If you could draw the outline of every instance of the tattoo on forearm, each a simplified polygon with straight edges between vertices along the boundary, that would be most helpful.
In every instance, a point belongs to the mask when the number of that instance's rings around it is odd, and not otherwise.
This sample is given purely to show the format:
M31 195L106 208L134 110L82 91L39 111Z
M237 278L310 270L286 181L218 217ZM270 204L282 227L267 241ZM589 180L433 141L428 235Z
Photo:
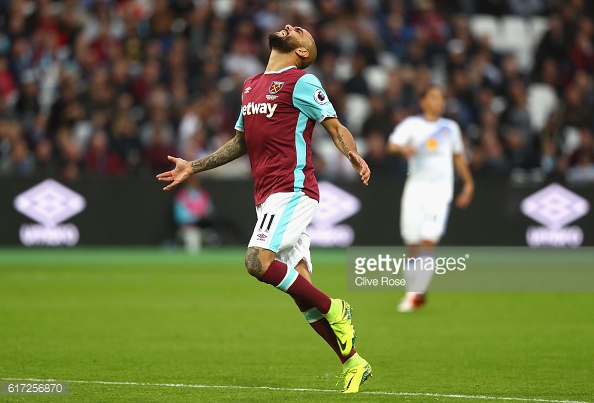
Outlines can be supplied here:
M245 265L250 275L254 276L259 279L262 274L262 265L260 259L258 258L259 250L255 247L249 247L246 254L245 261Z
M193 161L191 165L194 173L209 170L218 167L236 159L243 155L247 152L247 149L244 138L236 135L235 137L209 156Z
M343 138L342 134L338 134L336 138L341 148L341 149L345 156L348 156L348 154L350 150L346 144Z

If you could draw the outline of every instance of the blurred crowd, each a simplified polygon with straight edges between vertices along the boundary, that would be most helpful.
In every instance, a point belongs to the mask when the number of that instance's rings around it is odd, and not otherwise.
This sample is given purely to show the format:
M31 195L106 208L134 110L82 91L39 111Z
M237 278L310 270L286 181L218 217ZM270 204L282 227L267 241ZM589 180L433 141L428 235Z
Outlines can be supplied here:
M317 41L318 59L308 70L320 78L343 123L352 131L375 176L404 176L406 171L405 161L385 153L386 140L395 125L407 116L418 113L416 94L432 82L445 88L448 116L461 124L470 165L475 177L505 177L519 183L559 177L574 183L594 183L593 109L594 105L594 30L593 3L583 0L185 0L0 0L0 176L51 175L68 181L90 176L147 176L171 168L167 154L194 160L211 152L233 137L240 106L243 80L264 70L269 51L266 36L289 23L307 28ZM473 18L485 15L500 19L510 15L546 20L546 27L536 40L525 63L517 53L502 51L492 44L491 38L473 33ZM318 126L312 147L318 176L330 179L353 178L353 171ZM249 178L249 163L243 158L209 174L216 178Z

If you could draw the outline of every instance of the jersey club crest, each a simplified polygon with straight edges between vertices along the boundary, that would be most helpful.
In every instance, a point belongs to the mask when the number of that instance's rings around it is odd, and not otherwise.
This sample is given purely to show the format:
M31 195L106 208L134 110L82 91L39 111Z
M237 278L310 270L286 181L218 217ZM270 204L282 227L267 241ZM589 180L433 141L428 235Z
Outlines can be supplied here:
M285 82L273 81L270 86L269 89L269 93L271 94L275 94L279 92L282 88Z
M432 137L428 139L427 140L425 144L426 148L430 151L436 151L439 147L439 142L436 138Z

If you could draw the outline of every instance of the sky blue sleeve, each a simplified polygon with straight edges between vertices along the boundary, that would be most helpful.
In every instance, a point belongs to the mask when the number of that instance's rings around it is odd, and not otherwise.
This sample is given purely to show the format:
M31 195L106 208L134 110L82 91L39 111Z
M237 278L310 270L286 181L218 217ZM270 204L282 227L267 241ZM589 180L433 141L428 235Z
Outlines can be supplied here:
M243 120L243 116L241 110L240 111L239 116L237 121L235 125L235 129L242 132L245 132L244 127Z
M293 93L293 102L294 106L311 119L320 122L329 117L336 117L336 112L326 93L317 77L311 74L305 74L296 82Z

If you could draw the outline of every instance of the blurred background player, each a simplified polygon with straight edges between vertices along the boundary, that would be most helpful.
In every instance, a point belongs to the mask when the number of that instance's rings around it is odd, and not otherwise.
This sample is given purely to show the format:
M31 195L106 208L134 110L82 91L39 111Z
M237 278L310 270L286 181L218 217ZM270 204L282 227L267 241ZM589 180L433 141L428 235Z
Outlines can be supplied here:
M178 228L178 236L183 243L186 251L191 254L196 254L200 252L202 247L204 235L204 230L213 227L215 222L215 209L209 194L202 188L199 176L191 176L184 184L185 186L176 193L174 197L173 213L175 222Z
M445 230L451 202L453 197L454 167L464 183L462 191L456 199L456 207L465 208L471 203L474 191L474 182L465 157L460 127L455 121L441 117L445 109L445 100L442 90L436 86L429 86L420 96L421 115L408 117L396 126L389 138L388 150L392 153L399 153L408 160L408 176L405 184L401 202L400 228L402 237L407 247L408 258L422 258L415 261L409 260L408 268L404 272L407 292L398 307L399 312L409 312L420 308L426 301L425 294L433 275L433 270L422 270L417 262L421 262L426 266L433 263L427 261L434 259L434 250Z
M303 71L316 59L317 50L313 37L306 29L286 25L284 29L269 35L270 55L265 72L247 78L243 84L241 110L235 128L236 136L211 155L190 162L180 158L167 157L177 165L173 170L157 175L159 181L171 182L163 190L170 190L194 174L215 168L248 154L254 181L254 194L257 216L257 222L246 254L245 265L249 273L260 281L271 285L293 297L304 317L312 327L334 350L343 365L343 393L357 393L361 384L371 375L371 366L353 349L356 336L351 320L351 308L344 300L331 298L313 285L311 279L310 237L305 230L315 215L319 200L319 192L311 156L311 142L314 125L318 121L330 135L336 146L359 174L364 184L368 184L370 172L366 163L359 155L351 132L338 121L335 110L320 82L316 77Z

